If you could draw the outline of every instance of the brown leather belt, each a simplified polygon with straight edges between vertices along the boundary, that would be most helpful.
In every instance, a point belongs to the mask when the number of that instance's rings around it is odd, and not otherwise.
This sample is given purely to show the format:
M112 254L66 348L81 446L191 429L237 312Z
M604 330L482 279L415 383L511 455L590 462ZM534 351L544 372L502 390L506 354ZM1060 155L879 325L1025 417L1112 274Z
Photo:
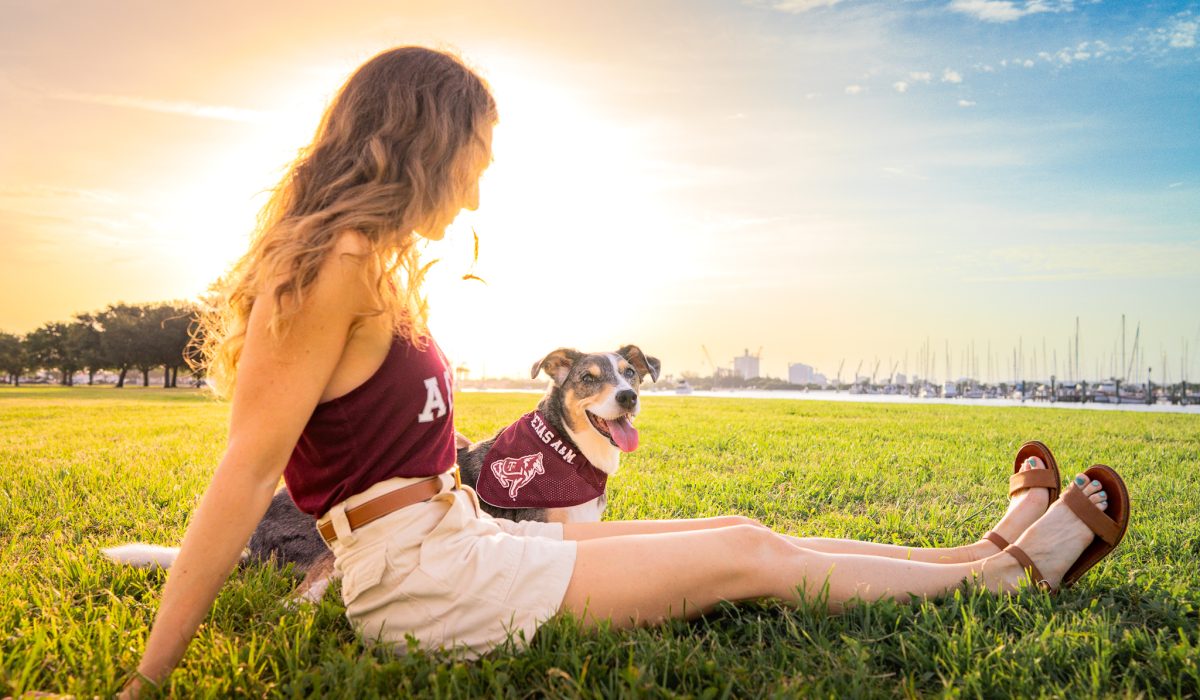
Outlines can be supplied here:
M351 530L355 530L402 508L429 500L442 491L440 475L405 487L388 492L352 508L346 509L345 514ZM329 520L318 525L318 531L328 545L338 538L333 523ZM458 468L454 467L453 474L456 489L462 487Z

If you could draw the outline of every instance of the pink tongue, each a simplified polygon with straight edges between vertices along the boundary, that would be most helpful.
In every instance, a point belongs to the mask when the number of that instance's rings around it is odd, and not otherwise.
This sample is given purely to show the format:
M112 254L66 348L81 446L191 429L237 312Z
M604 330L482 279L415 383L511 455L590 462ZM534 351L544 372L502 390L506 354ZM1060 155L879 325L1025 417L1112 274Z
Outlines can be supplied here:
M625 416L619 419L608 420L607 424L614 441L622 452L631 452L637 449L639 436L637 431L632 424Z

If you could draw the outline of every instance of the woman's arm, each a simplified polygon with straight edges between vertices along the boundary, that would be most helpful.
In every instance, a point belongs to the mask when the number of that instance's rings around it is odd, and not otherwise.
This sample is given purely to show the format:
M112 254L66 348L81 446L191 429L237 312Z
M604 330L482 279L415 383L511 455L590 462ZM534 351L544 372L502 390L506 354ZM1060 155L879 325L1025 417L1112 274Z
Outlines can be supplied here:
M160 606L137 672L157 685L165 680L183 656L194 633L207 614L269 502L299 436L341 359L356 313L365 306L362 262L340 253L359 252L356 238L346 236L323 266L316 281L305 294L302 308L291 318L288 332L278 339L266 327L275 309L271 293L258 297L251 312L232 402L228 447L188 527L178 557L169 571ZM135 679L125 690L136 696L142 679Z

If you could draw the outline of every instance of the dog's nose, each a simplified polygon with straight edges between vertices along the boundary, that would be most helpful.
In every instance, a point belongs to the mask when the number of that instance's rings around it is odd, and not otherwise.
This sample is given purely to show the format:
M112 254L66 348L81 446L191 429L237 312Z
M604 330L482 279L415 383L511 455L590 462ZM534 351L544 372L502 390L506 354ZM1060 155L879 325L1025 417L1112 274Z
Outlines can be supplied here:
M629 410L633 409L637 402L637 393L631 390L621 390L616 395L616 401L621 407Z

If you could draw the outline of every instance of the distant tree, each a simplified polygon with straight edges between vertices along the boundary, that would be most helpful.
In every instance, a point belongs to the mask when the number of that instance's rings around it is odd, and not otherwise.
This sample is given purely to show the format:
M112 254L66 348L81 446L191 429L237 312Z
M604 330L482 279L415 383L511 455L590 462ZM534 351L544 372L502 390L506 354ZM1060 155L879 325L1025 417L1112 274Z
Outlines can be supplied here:
M199 317L200 311L196 304L188 302L174 302L175 314L168 322L171 355L170 359L171 375L170 387L177 387L178 372L181 367L190 367L189 357L194 351L194 337L199 328Z
M0 332L0 371L18 381L21 373L30 368L54 369L61 373L60 383L72 386L74 374L81 369L86 370L89 384L94 384L96 372L110 367L118 372L117 388L124 387L129 370L135 368L141 371L144 386L149 386L149 375L152 367L163 366L163 387L176 387L180 367L192 366L188 358L196 353L192 333L198 333L199 306L193 302L178 301L137 305L117 303L97 312L77 315L72 323L48 323L32 332L24 339ZM202 376L202 370L193 366L193 377Z
M79 314L68 328L67 335L67 345L70 352L76 359L79 366L88 373L88 385L93 385L96 373L108 364L103 345L102 332L96 317L90 314Z
M139 359L138 354L142 344L141 339L143 335L143 311L141 307L120 303L108 307L95 315L95 319L101 329L101 347L105 360L105 364L118 372L117 388L124 387L128 370L136 365Z
M134 353L134 365L142 375L142 387L149 387L149 375L154 366L161 364L164 353L162 346L162 323L169 312L162 304L142 304L134 307L137 311L137 318L135 322L136 338Z
M177 376L179 368L186 364L185 356L190 340L190 330L196 319L196 311L193 305L183 302L173 302L145 307L145 314L149 335L146 339L149 345L148 354L152 356L156 364L162 365L164 370L163 385L166 389L177 386Z
M30 333L26 338L27 349L32 366L47 369L54 369L60 371L60 384L67 386L73 385L73 375L80 367L80 362L70 341L70 333L68 324L55 322L46 324Z
M24 344L21 337L8 333L0 332L0 371L6 375L6 380L15 386L19 386L20 377L28 368L28 361Z

